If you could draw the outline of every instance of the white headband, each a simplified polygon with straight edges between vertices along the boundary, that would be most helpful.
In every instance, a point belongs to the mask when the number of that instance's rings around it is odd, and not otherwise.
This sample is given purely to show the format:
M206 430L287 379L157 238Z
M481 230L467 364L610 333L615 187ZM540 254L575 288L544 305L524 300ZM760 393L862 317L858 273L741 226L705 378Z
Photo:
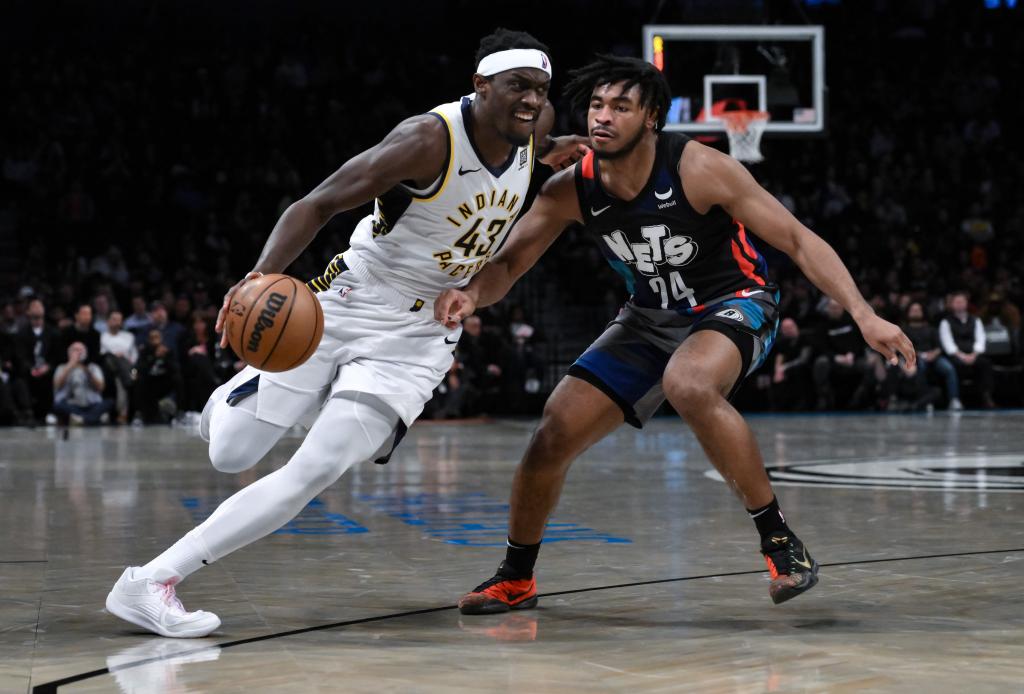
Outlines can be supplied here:
M481 60L476 70L477 74L488 77L504 71L519 68L535 68L544 71L550 78L552 74L550 60L544 52L534 49L511 49L489 54Z

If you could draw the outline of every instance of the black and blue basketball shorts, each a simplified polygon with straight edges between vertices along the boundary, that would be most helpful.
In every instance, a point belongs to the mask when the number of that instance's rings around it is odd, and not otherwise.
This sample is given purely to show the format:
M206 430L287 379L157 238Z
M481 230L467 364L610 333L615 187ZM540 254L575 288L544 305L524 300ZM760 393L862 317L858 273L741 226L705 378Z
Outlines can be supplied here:
M757 290L757 294L749 297L732 295L708 302L700 312L692 315L669 309L640 308L629 301L602 334L571 366L568 373L595 386L622 408L627 423L639 428L657 411L665 398L662 385L664 371L673 353L692 334L701 330L714 330L731 339L740 351L743 365L741 374L728 396L735 394L745 377L763 364L775 340L779 321L777 291Z

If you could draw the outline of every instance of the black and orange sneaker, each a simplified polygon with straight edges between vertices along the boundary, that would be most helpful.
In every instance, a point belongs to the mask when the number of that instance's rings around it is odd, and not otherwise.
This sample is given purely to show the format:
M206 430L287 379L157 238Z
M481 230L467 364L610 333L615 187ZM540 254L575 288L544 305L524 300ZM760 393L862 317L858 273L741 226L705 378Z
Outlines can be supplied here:
M818 581L819 564L810 556L802 542L790 532L774 532L763 541L761 549L772 579L769 589L770 596L774 604L779 604L797 596L813 587Z
M533 609L538 603L535 577L519 577L504 560L499 566L496 575L460 598L459 604L460 612L465 615L473 615L502 613L511 610Z

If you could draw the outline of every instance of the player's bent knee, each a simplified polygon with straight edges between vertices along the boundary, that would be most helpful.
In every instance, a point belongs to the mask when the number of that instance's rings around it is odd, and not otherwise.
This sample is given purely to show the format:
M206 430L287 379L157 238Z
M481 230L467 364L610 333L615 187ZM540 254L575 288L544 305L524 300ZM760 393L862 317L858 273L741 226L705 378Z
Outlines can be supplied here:
M665 381L663 385L666 398L676 411L685 418L706 410L721 395L712 383L690 378Z
M572 448L572 437L568 424L563 413L545 413L538 428L531 439L523 464L530 468L555 468L569 464L574 456Z
M219 437L211 440L209 447L209 455L213 467L220 472L229 473L237 473L248 469L256 462L246 447L241 445L237 442L226 441L226 437Z

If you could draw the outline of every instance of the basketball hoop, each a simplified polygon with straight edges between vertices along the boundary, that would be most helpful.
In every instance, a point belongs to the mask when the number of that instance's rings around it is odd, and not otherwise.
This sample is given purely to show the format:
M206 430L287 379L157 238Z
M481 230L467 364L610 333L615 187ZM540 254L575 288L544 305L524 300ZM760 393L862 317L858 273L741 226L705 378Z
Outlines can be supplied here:
M763 111L743 110L723 111L717 116L724 121L729 139L730 153L734 158L742 162L753 163L761 162L764 158L759 148L759 144L769 119L769 114Z

